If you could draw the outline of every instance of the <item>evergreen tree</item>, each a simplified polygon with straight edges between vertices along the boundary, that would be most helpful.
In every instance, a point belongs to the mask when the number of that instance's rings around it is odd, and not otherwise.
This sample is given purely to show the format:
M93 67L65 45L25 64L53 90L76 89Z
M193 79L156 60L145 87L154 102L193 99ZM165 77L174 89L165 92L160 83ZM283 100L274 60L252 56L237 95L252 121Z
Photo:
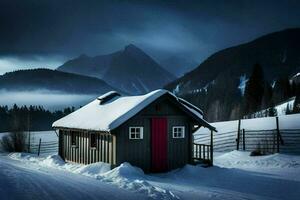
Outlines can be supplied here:
M293 112L294 113L300 113L300 89L299 85L297 85L296 92L296 98L294 103Z
M286 100L292 96L292 90L288 77L282 77L276 81L273 92L273 100L275 104L279 104L281 102Z
M266 82L264 89L263 98L262 96L261 110L263 110L269 108L271 106L272 96L272 87L267 83Z
M261 104L264 91L264 86L265 84L263 71L261 65L257 63L257 64L254 65L252 74L251 75L247 83L246 84L244 99L244 106L245 106L244 110L244 114L249 114L259 110L261 108Z
M273 101L271 101L270 106L270 108L268 110L268 115L269 117L276 116L277 116L277 110L275 108Z
M13 131L17 132L22 131L27 131L29 128L33 131L50 130L53 122L62 117L74 111L75 107L67 108L63 111L59 111L51 112L47 110L40 106L22 106L20 107L15 104L10 110L7 106L0 106L0 132L4 132Z

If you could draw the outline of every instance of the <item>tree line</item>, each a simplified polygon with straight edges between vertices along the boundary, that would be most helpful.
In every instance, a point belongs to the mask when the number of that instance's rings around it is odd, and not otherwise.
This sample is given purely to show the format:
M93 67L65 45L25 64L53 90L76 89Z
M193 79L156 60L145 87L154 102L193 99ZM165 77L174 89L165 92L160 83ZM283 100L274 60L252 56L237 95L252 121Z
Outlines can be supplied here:
M74 111L75 111L75 107L69 107L62 110L52 111L47 110L40 106L32 106L34 105L26 106L19 106L15 104L10 108L7 106L0 106L0 132L21 131L28 131L26 130L37 131L50 130L52 127L52 123L57 120L69 114Z
M241 103L242 109L241 115L245 116L263 110L268 110L265 112L265 116L276 116L276 110L274 106L286 101L292 97L296 97L295 103L293 108L291 109L287 106L286 110L286 114L297 113L299 112L299 104L300 92L300 88L298 84L294 80L290 79L286 76L281 77L275 81L272 85L267 81L265 79L263 70L260 64L256 63L253 68L253 71L247 82L245 90L245 94Z
M207 87L196 93L190 93L186 94L182 97L203 109L206 119L211 122L233 120L249 116L254 113L263 110L267 110L263 116L276 116L276 111L275 106L292 97L296 97L294 108L291 109L287 108L287 114L300 112L300 82L297 83L287 76L278 77L278 79L273 81L267 80L265 79L265 75L262 66L257 62L253 67L252 71L245 85L244 92L243 94L240 87L241 82L239 78L232 77L232 72L228 70L229 71L223 73L214 81L207 85Z

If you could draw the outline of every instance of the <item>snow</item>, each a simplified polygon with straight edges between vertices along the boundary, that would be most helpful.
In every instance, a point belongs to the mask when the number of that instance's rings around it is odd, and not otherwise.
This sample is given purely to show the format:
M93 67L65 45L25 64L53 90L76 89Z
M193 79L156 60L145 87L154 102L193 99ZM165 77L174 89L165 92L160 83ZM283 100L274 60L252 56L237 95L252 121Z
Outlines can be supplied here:
M222 167L230 168L234 168L254 170L259 170L263 169L267 170L278 169L296 169L300 170L300 156L293 156L282 154L278 154L278 153L270 155L253 157L249 156L250 152L235 151L237 150L230 152L216 157L215 161L215 165Z
M141 194L145 194L149 197L155 199L178 199L178 197L171 192L169 191L156 186L154 186L147 181L145 176L142 170L136 167L131 166L129 163L124 163L117 167L113 169L114 170L109 171L101 176L101 180L106 182L110 182L115 184L122 188L130 190L135 191Z
M81 199L90 199L94 200L99 199L105 200L114 199L146 199L145 196L119 188L111 184L106 184L95 179L85 176L79 174L71 173L67 171L49 167L41 166L31 162L20 160L15 160L5 155L0 155L0 192L1 200L15 199L30 200L34 199L39 200L62 199L78 200Z
M166 90L160 89L144 95L134 96L123 96L115 99L104 104L100 105L98 99L95 100L83 107L61 119L53 123L52 127L57 128L61 127L68 128L73 128L89 130L105 131L109 131L117 127L132 117L140 111L158 98L165 94L169 94L173 96L178 102L178 98L171 93ZM201 121L203 119L199 117L200 113L197 115ZM193 108L189 107L189 111Z
M58 144L58 137L54 130L50 131L30 131L30 141L32 146L36 146L37 147L39 143L39 139L41 139L42 144L40 153L43 154L48 155L52 153L56 153L58 149L58 145L54 145L55 143ZM43 148L43 144L45 143L51 143L53 148L47 150ZM8 132L1 132L0 135L0 139L1 141L2 137L10 133ZM2 151L1 144L0 142L0 152ZM24 131L27 135L28 137L28 132ZM27 138L26 141L27 143Z
M12 153L7 156L15 160L18 160L27 163L32 163L37 165L41 167L47 167L54 168L59 170L63 170L71 172L88 176L94 177L98 175L109 171L111 168L110 164L105 163L101 162L95 163L89 165L85 165L74 163L67 163L61 159L61 157L55 154L47 156L40 156L40 157L36 155L27 153Z
M109 169L111 168L109 164L100 162L88 165L84 165L72 163L66 163L57 155L53 155L46 157L38 157L34 155L30 154L22 153L14 153L7 155L12 159L21 161L27 163L38 165L40 167L45 167L52 168L86 176L99 180L105 183L112 184L120 188L135 192L139 194L142 194L152 199L178 199L178 197L171 192L167 190L154 186L147 182L144 174L142 170L136 167L131 166L129 163L124 163L117 167L111 170Z
M238 88L240 89L242 96L244 96L245 88L246 88L246 84L248 80L247 78L246 80L246 75L245 74L241 76L240 77L240 82Z
M31 141L32 142L36 143L37 141L38 143L39 138L42 138L42 141L49 142L49 141L53 142L51 141L57 141L58 143L58 138L55 132L56 131L51 130L49 131L30 131ZM8 132L0 132L0 139L4 136L10 133ZM26 130L25 133L28 133Z
M292 78L292 79L297 77L300 76L300 72L296 73Z
M286 101L279 104L274 107L276 110L277 116L286 115L287 107L288 107L290 111L292 111L294 107L295 98L297 97L293 97L291 98ZM252 118L257 117L261 117L266 116L268 115L268 111L269 107L268 109L262 110L254 113L250 115Z
M275 81L274 79L271 85L272 88L274 88L276 83L276 79Z
M179 93L180 91L180 85L182 84L177 84L174 90L173 91L173 92L175 95Z
M210 199L214 200L239 199L252 200L268 199L295 200L299 198L300 192L300 156L280 154L276 154L265 156L250 157L248 152L233 151L223 154L215 154L214 167L205 168L198 165L197 166L187 165L185 167L167 173L159 174L144 174L142 170L133 166L128 163L124 163L110 171L104 163L97 163L86 166L72 163L65 163L56 155L45 157L38 157L28 154L23 154L15 153L8 155L0 154L0 191L1 199L17 199L21 197L25 200L30 199L82 199L83 197L91 199L186 199Z
M243 119L241 121L241 129L250 130L272 130L276 129L276 117L261 117L263 118ZM278 117L279 121L279 128L282 129L300 129L300 114L293 114L289 115L283 115ZM238 120L233 120L231 121L226 121L220 122L210 123L211 126L216 127L217 130L221 133L229 132L238 130ZM193 135L200 135L205 133L209 131L208 130L203 128L201 128Z
M286 114L286 110L288 106L289 108L289 110L292 111L294 107L295 98L297 97L294 97L290 99L286 102L280 104L276 106L275 105L276 112L277 110L277 115L284 115Z

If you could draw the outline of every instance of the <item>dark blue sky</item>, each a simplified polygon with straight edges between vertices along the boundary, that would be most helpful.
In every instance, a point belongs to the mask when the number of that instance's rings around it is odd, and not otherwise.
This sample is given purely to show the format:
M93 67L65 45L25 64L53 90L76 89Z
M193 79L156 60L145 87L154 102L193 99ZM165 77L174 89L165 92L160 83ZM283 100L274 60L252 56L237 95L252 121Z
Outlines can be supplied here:
M129 43L133 43L159 61L175 55L179 55L189 59L193 59L199 63L208 56L221 49L252 40L259 36L272 32L292 27L300 27L300 1L294 0L276 1L232 0L216 1L114 1L99 1L41 0L0 0L0 75L4 72L19 68L38 67L56 67L64 61L83 53L90 55L106 54L121 49Z

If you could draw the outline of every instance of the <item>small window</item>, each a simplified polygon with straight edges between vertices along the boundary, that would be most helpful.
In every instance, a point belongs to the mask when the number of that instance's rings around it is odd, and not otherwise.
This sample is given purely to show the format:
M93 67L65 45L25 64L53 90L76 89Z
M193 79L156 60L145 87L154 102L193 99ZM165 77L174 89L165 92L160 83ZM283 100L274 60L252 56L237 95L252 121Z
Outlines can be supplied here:
M129 139L143 139L143 127L129 127Z
M77 146L76 133L77 132L72 131L71 134L71 142L72 146Z
M96 134L92 133L90 135L90 147L92 148L96 148L97 146Z
M184 138L185 136L185 127L183 126L174 126L173 129L173 138Z

